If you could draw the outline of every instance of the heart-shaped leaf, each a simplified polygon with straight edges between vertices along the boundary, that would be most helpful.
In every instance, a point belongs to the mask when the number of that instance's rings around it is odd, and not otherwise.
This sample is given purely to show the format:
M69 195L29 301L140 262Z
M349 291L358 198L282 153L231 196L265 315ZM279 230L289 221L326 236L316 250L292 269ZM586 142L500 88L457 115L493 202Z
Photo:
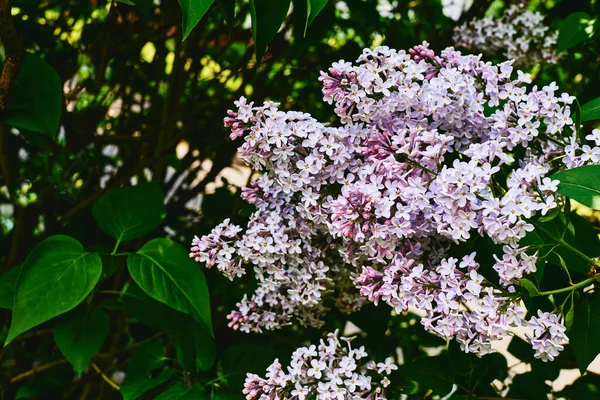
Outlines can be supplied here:
M164 194L159 184L154 182L139 184L135 186L116 189L108 191L95 202L92 208L93 216L102 230L119 241L126 241L138 238L150 232L160 225L166 215L166 209L164 203Z
M143 291L153 298L177 310L190 315L196 320L203 323L212 330L208 289L203 271L189 257L188 251L182 246L170 240L160 238L149 241L137 252L128 256L127 263L129 271L133 279Z
M86 311L80 310L65 315L65 318L58 322L54 328L53 332L55 341L58 347L67 360L71 363L78 374L81 374L93 357L101 347L108 333L109 327L109 320L107 315L100 309L95 308Z
M82 245L74 238L62 235L57 235L46 239L38 245L28 257L23 265L15 286L15 298L10 329L5 344L9 343L18 335L34 327L74 308L89 294L99 280L102 270L102 263L98 254L85 252Z
M7 109L0 120L17 128L40 133L55 139L60 123L62 107L62 84L56 71L45 60L34 54L26 53L20 71L11 90Z

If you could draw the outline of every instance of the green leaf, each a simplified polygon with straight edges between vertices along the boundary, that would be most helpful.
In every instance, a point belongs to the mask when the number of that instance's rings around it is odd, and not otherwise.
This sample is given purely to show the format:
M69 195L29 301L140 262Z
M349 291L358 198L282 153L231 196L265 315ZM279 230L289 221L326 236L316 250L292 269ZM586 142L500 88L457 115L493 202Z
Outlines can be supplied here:
M47 238L37 246L25 261L15 287L15 299L11 325L5 344L9 343L18 335L54 317L67 312L76 307L91 291L99 280L102 270L101 260L98 254L85 252L81 244L72 237L60 235Z
M39 398L39 388L38 388L34 386L29 383L27 383L21 386L20 386L15 395L15 400L18 400L34 398Z
M12 268L0 276L0 308L11 309L13 308L14 296L15 287L17 279L21 269L21 264Z
M593 29L593 21L587 13L583 12L576 12L566 17L562 22L559 28L559 32L557 40L556 52L559 53L577 45L586 40L591 36L591 29Z
M600 295L589 295L584 297L581 301L575 304L575 309L572 326L569 336L571 346L581 373L585 372L588 366L600 352L600 342L598 339L598 332L600 332Z
M196 400L211 399L210 395L205 391L203 387L199 386L187 386L180 382L178 382L169 388L164 392L155 397L155 400Z
M94 308L87 311L76 311L68 314L60 321L56 324L53 331L55 341L58 347L67 360L71 363L78 374L81 374L93 357L102 346L109 330L109 320L107 315L100 309Z
M593 120L600 119L600 96L584 104L581 108L581 121L588 121Z
M532 297L536 296L539 292L539 291L535 284L531 281L525 278L518 279L525 290L526 289L530 297Z
M185 40L191 32L208 10L214 1L215 0L178 0L182 11L182 40Z
M307 19L304 34L306 34L307 27L313 22L316 17L322 10L325 6L329 0L307 0Z
M150 342L148 343L144 343L134 350L133 350L127 366L127 379L135 380L148 378L152 371L162 366L163 366L165 357L165 348L160 342Z
M177 310L190 315L196 320L203 323L212 330L208 289L202 269L193 261L189 257L188 251L182 246L168 239L159 238L149 241L136 253L130 254L127 258L128 269L133 279L143 291L153 298Z
M560 181L558 188L558 192L586 206L600 211L600 165L585 165L554 174L551 178Z
M204 324L194 320L190 315L179 312L151 298L136 285L132 283L125 294L123 301L130 315L142 323L165 331L171 340L176 351L179 362L186 371L200 371L209 369L213 365L216 355L215 340L208 329Z
M126 383L125 385L121 386L120 390L124 400L134 400L140 397L150 390L166 382L170 379L173 374L173 370L169 369L164 369L159 375L156 379L148 378L137 380L130 383Z
M545 215L540 217L539 220L541 222L547 222L551 221L555 218L558 217L561 212L561 208L559 207L555 207L557 208L552 209Z
M289 10L291 0L279 0L275 1L265 0L250 0L250 5L252 28L257 64L262 60L266 46L274 38L282 24Z
M58 75L54 68L43 59L33 53L26 53L21 68L10 93L8 106L0 121L21 129L41 133L55 139L60 123L62 107L62 84Z
M152 231L159 226L166 216L166 209L164 203L164 194L159 184L154 182L139 184L135 186L110 190L98 199L92 207L92 211L94 218L102 230L119 241L126 241L138 238Z

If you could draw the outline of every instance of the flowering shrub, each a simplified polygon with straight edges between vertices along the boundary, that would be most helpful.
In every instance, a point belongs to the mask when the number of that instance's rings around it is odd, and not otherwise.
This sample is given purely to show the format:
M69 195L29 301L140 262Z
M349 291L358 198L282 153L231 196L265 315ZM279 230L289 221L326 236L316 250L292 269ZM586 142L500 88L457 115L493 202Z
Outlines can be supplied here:
M383 47L365 49L355 65L341 60L320 76L325 101L334 105L342 126L329 127L300 112L282 112L270 101L259 107L241 98L224 122L232 128L231 139L244 138L238 155L262 175L243 191L242 198L256 206L245 231L226 220L207 235L193 240L190 256L210 268L214 266L231 279L244 275L249 267L256 275L258 287L252 295L244 297L229 317L229 327L247 332L261 332L297 322L303 325L321 326L328 309L334 305L347 313L359 309L366 301L387 303L397 314L416 307L427 315L420 321L427 330L443 338L459 341L461 350L482 356L493 351L492 343L512 334L512 328L523 326L531 329L527 337L539 359L553 361L567 340L562 308L527 319L523 299L531 293L528 277L536 272L541 247L524 243L542 217L549 220L565 199L557 193L559 181L548 177L549 173L600 161L598 129L580 144L569 107L575 99L564 93L558 96L556 84L529 87L530 75L514 70L510 61L495 65L447 47L438 56L424 43L405 52ZM491 268L482 272L479 252L465 249L477 236L499 248ZM255 398L257 384L274 389L284 383L267 383L251 375L247 382L248 399ZM275 362L269 377L277 376L280 366Z
M550 31L550 28L544 25L544 16L538 12L533 12L516 5L509 6L500 18L488 17L473 20L456 27L454 31L454 41L457 46L461 46L472 51L482 52L487 55L494 56L499 56L505 59L513 59L518 67L527 67L541 62L549 64L557 63L559 57L556 50L558 31Z

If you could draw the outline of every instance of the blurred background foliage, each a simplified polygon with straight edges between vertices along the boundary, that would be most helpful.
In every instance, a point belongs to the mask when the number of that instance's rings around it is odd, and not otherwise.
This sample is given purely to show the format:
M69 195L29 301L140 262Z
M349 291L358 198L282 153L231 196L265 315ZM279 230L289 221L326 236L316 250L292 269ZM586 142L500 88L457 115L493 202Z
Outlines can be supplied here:
M159 182L166 195L167 219L154 232L123 247L124 251L136 249L149 238L167 236L187 247L194 235L204 234L224 218L231 217L242 223L252 210L239 199L240 190L250 175L235 158L237 144L230 141L222 119L235 100L244 95L257 104L267 100L281 102L281 109L308 111L319 120L334 122L333 108L323 103L318 73L340 59L354 61L365 47L384 45L403 50L427 40L436 51L452 44L452 29L463 20L501 12L505 2L477 1L465 12L454 13L459 22L445 15L442 2L434 0L330 0L305 32L307 2L295 1L260 63L256 59L251 26L250 5L247 1L216 0L186 40L182 42L181 9L175 0L144 2L92 0L13 0L12 17L25 49L43 57L56 71L63 87L60 128L55 140L46 135L0 124L0 264L4 272L21 263L42 239L55 234L73 235L89 250L110 251L115 242L94 224L90 206L107 190L148 181ZM450 381L460 385L460 398L478 395L483 398L497 397L489 382L505 380L508 369L504 357L481 360L444 347L446 343L424 332L415 315L389 316L389 310L369 306L351 317L333 309L323 330L290 328L257 336L229 330L225 316L253 284L251 277L235 285L213 271L206 271L211 297L218 360L206 371L188 372L178 351L162 335L166 327L152 325L119 295L111 292L123 288L123 259L104 260L106 278L96 298L111 317L109 336L94 360L98 370L89 367L79 378L64 361L51 336L52 322L22 336L0 352L0 399L39 398L109 399L122 397L103 377L119 381L119 375L135 376L136 362L155 351L146 344L160 341L167 353L160 361L174 366L186 382L200 382L218 398L239 398L246 371L261 372L277 356L287 360L291 351L308 340L317 341L323 331L344 328L349 320L360 329L359 338L375 359L384 358L400 346L406 363L396 379L398 389L419 399L444 390ZM600 86L598 35L565 53L559 65L534 65L536 84L555 82L583 103L595 97ZM566 350L563 361L547 365L532 359L516 340L511 352L532 367L536 389L511 389L517 398L543 398L550 389L545 382L555 379L562 367L575 368ZM599 16L596 2L573 0L534 1L528 6L547 15L549 25L557 28L565 16L578 11ZM0 310L0 333L5 336L10 320L10 310ZM478 365L476 377L461 370L461 364ZM587 376L586 387L600 387L595 376Z

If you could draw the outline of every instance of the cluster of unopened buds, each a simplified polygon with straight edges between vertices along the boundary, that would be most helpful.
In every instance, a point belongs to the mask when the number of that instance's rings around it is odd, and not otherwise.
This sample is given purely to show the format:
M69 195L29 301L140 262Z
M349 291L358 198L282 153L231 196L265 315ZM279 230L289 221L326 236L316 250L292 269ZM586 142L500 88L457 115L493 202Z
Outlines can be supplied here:
M533 12L516 5L508 7L500 18L489 16L479 19L475 19L455 28L454 41L457 45L474 52L480 52L490 56L497 56L507 59L515 60L516 65L520 67L528 67L540 62L555 64L559 60L556 51L558 31L551 31L544 23L544 16L538 12Z
M556 84L529 88L530 75L512 69L512 60L496 65L448 47L437 56L425 43L406 52L383 47L364 50L356 65L342 60L321 74L325 102L333 104L342 124L338 128L320 123L304 112L283 112L271 101L259 107L241 98L225 120L233 139L244 138L238 156L263 174L241 193L244 199L256 207L245 231L226 220L206 236L194 238L190 256L232 279L252 270L259 285L254 293L243 298L228 317L232 328L248 332L261 332L297 322L304 325L320 327L329 307L334 305L347 312L355 311L367 301L388 303L398 314L414 307L427 314L421 321L426 329L444 338L457 340L464 351L482 355L492 351L492 342L512 334L512 327L529 326L532 331L529 337L538 358L552 360L566 340L561 317L553 314L527 321L521 299L525 292L518 279L536 271L537 253L519 242L534 229L532 219L564 204L556 193L558 182L546 177L551 172L600 160L600 130L586 137L587 143L579 143L569 107L575 98L566 94L558 95ZM494 255L493 267L482 271L480 255L472 250L488 244L500 245L502 253Z
M368 356L363 347L352 349L350 338L339 337L337 331L328 335L327 341L322 340L318 346L313 345L299 348L292 354L292 358L286 372L279 360L275 360L267 369L266 379L254 374L249 374L245 382L243 392L248 400L293 399L303 400L317 398L323 400L367 399L386 400L385 389L391 384L388 376L391 372L398 369L391 357L380 363L363 360Z

